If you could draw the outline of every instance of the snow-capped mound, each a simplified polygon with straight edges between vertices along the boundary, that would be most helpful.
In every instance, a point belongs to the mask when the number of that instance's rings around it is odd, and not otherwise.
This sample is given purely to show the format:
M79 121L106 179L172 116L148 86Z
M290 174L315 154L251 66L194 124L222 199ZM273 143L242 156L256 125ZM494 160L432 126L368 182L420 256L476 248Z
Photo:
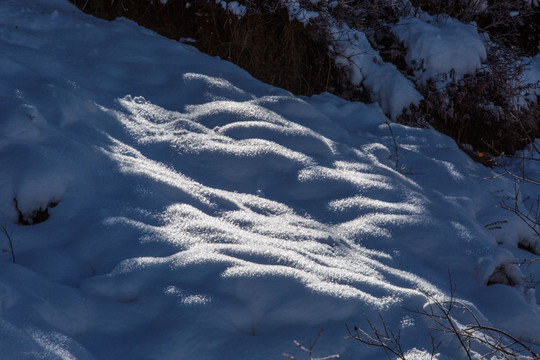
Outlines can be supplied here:
M474 74L486 58L486 47L476 28L475 24L464 24L453 18L444 16L436 17L423 14L418 17L403 18L392 28L394 32L407 48L407 53L405 59L408 65L415 70L415 76L421 84L430 79L439 80L444 74L448 78L459 79L468 74Z
M381 57L371 46L364 33L350 28L344 24L329 31L332 36L331 43L331 49L336 55L336 63L348 70L351 83L357 86L363 85L370 93L373 100L377 101L384 112L394 120L412 105L417 105L424 97L417 91L413 83L409 80L392 64L383 61Z

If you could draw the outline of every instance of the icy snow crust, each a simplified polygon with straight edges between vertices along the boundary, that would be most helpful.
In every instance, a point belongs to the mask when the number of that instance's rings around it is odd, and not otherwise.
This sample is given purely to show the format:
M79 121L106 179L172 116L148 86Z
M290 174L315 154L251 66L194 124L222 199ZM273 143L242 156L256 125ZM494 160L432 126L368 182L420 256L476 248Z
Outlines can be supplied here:
M321 356L339 352L344 359L383 359L385 354L345 338L344 323L363 325L363 316L376 320L380 311L389 326L402 330L402 345L411 359L429 358L430 342L425 321L401 308L419 309L426 303L418 288L443 296L448 295L448 270L458 288L458 296L469 303L481 319L540 344L540 316L533 288L525 297L523 287L483 286L496 267L520 255L514 246L502 251L495 240L513 245L528 232L511 219L507 233L488 232L483 225L510 216L491 207L501 195L514 190L508 179L482 180L493 173L470 161L451 140L431 130L412 129L391 124L402 156L396 170L392 139L379 106L347 102L326 94L303 99L261 83L230 63L198 53L194 48L160 37L125 20L106 22L86 16L64 0L5 0L0 3L0 97L2 112L0 123L0 222L13 232L17 265L11 264L11 255L3 252L0 275L0 344L3 359L278 359L282 352L295 353L294 338L306 344L324 327L325 332L316 349ZM34 226L18 227L14 199L24 214L57 202L48 221ZM444 340L439 359L456 359L463 355L450 336Z

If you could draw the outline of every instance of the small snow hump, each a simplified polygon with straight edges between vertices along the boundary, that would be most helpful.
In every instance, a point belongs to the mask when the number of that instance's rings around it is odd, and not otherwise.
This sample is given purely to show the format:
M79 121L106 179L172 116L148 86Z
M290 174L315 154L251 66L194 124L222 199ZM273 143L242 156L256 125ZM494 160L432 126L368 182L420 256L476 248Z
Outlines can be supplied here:
M43 208L44 207L39 207L38 209L23 213L19 208L17 197L13 199L14 205L18 215L17 224L22 225L35 225L44 222L50 218L49 209L57 206L60 201L53 200L49 201L47 205Z

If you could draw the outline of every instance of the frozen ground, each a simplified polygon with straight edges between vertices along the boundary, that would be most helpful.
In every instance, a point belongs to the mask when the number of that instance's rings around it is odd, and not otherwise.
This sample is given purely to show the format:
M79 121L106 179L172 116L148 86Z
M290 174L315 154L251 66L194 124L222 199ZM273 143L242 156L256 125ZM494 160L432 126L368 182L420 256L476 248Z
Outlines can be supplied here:
M1 237L0 292L0 359L280 359L282 351L302 358L292 340L308 344L324 328L315 356L339 353L342 359L386 359L385 353L345 338L345 324L365 326L364 316L376 321L379 312L390 327L401 330L401 343L411 359L422 359L431 348L427 320L403 309L420 309L427 303L419 288L440 297L449 296L449 271L457 288L456 297L468 303L482 321L540 345L540 310L534 284L485 286L489 278L502 263L518 282L522 271L510 261L535 257L517 247L519 239L535 240L528 229L510 213L492 206L514 193L514 182L504 177L485 181L497 173L471 161L450 139L433 131L391 124L400 156L397 165L391 132L378 105L347 102L328 94L303 99L259 82L234 65L199 53L192 47L162 38L122 18L111 23L89 17L64 0L5 0L0 3L0 222L12 233L17 263L13 264L6 237ZM443 343L438 360L463 358L454 338L436 334ZM48 221L30 226L15 225L19 218L32 223L32 213L53 204ZM538 262L522 272L540 278ZM484 225L507 219L500 229L488 230Z

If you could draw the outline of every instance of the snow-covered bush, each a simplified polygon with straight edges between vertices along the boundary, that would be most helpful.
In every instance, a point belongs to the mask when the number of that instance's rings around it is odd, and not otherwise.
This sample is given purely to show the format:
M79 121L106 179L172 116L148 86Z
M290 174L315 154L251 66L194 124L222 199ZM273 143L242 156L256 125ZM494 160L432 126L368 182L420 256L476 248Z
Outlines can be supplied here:
M458 19L464 23L475 22L483 31L488 32L491 38L509 47L518 49L522 54L534 55L538 53L538 43L540 39L540 14L537 1L523 0L512 1L505 0L410 0L414 5L433 15L439 15L443 14Z
M411 114L403 115L400 120L406 123L413 124L420 120L428 123L454 138L463 149L473 156L478 153L486 153L497 154L502 152L511 154L523 148L530 142L530 138L538 137L539 131L539 106L535 102L520 106L522 93L528 88L515 81L521 76L521 68L523 64L506 62L496 57L490 57L491 63L482 67L475 74L452 80L445 87L440 87L436 81L429 81L425 84L418 87L425 100L420 107L414 108ZM452 78L453 73L448 73L448 78ZM476 158L478 160L489 160L485 159Z
M450 1L421 1L413 3L427 9L433 16L420 12L411 19L403 19L392 29L403 43L406 50L405 58L408 72L425 100L411 112L402 116L399 121L412 125L428 123L452 137L472 155L479 153L511 153L526 146L530 138L539 137L538 102L533 94L537 79L529 80L524 72L531 60L524 56L538 53L539 33L538 9L524 3L494 2L495 3Z
M53 200L48 201L46 205L37 207L37 209L32 209L28 211L24 212L20 209L19 204L17 198L13 199L15 209L18 215L17 224L22 225L33 225L41 223L49 219L50 215L48 210L58 205L59 201Z

